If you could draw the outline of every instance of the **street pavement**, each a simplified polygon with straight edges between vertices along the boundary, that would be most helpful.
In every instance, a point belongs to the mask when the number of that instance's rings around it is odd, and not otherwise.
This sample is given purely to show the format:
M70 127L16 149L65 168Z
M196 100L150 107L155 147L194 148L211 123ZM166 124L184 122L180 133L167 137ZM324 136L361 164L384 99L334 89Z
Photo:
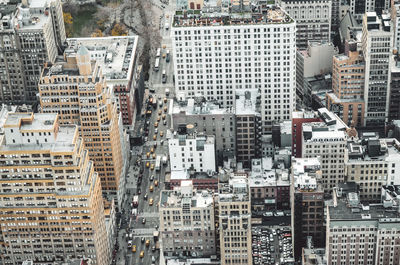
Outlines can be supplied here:
M164 188L165 172L167 165L161 165L161 171L151 170L144 165L148 162L155 164L155 159L147 159L145 155L154 144L153 138L154 132L154 124L157 119L159 110L169 106L170 101L174 94L173 73L173 58L170 34L171 29L165 30L165 22L168 21L170 28L175 8L175 0L171 0L171 2L164 10L164 14L160 23L160 33L162 37L162 45L166 45L164 50L161 46L161 55L166 53L167 48L170 52L170 61L166 62L166 58L160 57L160 71L154 71L154 65L156 52L151 54L151 61L152 66L149 71L149 87L154 88L155 92L153 94L146 90L146 95L150 94L157 99L157 108L153 108L152 115L142 122L137 122L136 131L141 131L139 127L147 121L149 121L148 136L149 141L138 147L133 148L127 180L127 195L124 203L122 219L126 220L126 225L121 227L118 234L118 241L119 247L117 265L123 265L144 264L148 265L152 264L152 255L155 259L155 264L159 264L160 258L160 250L153 252L152 248L155 244L153 237L153 233L159 225L159 211L160 191ZM170 120L167 116L167 124L163 125L162 118L158 125L157 144L155 150L155 154L161 156L168 155L168 148L166 138L167 130L170 125ZM132 216L132 210L131 203L139 188L142 190L139 196L139 204L137 208L138 216ZM167 102L160 108L158 98L164 99L166 87L170 90L170 95ZM142 158L141 165L144 168L141 185L137 185L137 181L140 174L140 166L137 165L137 158ZM128 239L125 234L133 233L132 245L136 245L136 251L134 254L131 247L128 248ZM167 82L162 84L162 73L165 69L167 76ZM150 240L150 246L146 247L142 241L142 237ZM154 201L153 206L148 205L151 197ZM154 180L159 180L158 188L154 184ZM160 131L164 131L164 136L160 138ZM155 176L153 181L150 181L151 174ZM152 193L149 189L152 184L154 189ZM144 251L144 257L140 258L141 251ZM150 0L159 4L160 0ZM144 199L145 194L148 194L148 200ZM144 217L146 220L145 224L141 223ZM165 141L161 145L161 140ZM148 107L144 104L143 108Z

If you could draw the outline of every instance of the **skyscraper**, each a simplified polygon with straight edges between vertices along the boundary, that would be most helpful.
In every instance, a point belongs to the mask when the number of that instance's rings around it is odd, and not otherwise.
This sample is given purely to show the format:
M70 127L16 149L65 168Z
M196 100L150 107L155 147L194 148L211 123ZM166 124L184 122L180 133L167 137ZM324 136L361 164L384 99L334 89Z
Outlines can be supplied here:
M37 86L41 71L46 61L54 62L57 55L62 52L62 46L65 41L65 31L61 4L59 0L25 0L17 5L14 0L4 4L0 4L0 56L1 60L0 67L0 101L4 103L30 103L35 102L38 90Z
M106 82L101 69L97 62L90 60L90 55L87 49L82 45L76 53L65 54L65 61L57 63L53 65L47 65L43 70L39 86L41 110L45 113L59 113L60 124L75 124L79 125L81 138L83 138L90 157L93 161L95 170L98 174L101 180L103 191L110 195L117 196L118 200L122 197L121 182L125 178L121 178L123 161L122 160L121 143L116 106L111 100L111 89L106 86Z
M184 14L175 16L172 27L173 47L174 51L175 91L178 96L182 94L189 98L201 93L208 100L216 99L224 107L231 107L235 105L235 94L237 89L260 89L261 100L260 105L263 132L271 132L273 121L290 120L295 103L296 72L295 74L296 56L296 23L287 13L278 7L269 7L257 6L251 9L243 8L237 13L233 7L229 12L224 5L213 8L203 9L202 13L198 15L194 14L189 17ZM221 10L225 12L209 10Z
M4 125L4 135L0 135L0 169L1 181L0 204L1 248L0 264L19 264L28 259L44 263L55 261L64 261L68 258L85 256L94 260L96 264L109 265L110 252L105 224L104 210L100 179L94 171L93 162L89 160L88 152L84 147L84 141L79 136L77 125L59 125L58 114L9 113Z

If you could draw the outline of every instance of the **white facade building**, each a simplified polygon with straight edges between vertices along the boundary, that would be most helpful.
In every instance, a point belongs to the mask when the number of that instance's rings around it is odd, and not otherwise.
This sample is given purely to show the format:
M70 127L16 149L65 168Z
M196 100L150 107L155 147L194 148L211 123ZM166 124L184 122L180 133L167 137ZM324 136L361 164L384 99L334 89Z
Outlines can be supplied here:
M187 171L192 169L196 172L206 172L208 173L215 172L216 168L215 157L215 136L207 136L193 133L182 135L176 134L173 138L168 141L171 170L172 171Z
M231 107L235 105L235 90L240 89L260 89L261 95L261 114L263 122L263 132L271 131L273 121L289 120L295 105L294 101L296 81L295 71L296 57L296 23L284 11L277 7L273 9L268 9L261 13L248 12L240 13L208 13L204 12L199 15L191 15L190 18L182 16L175 16L172 29L174 55L175 83L175 94L193 97L198 94L204 95L208 101L215 99L222 103L222 107Z
M302 157L305 158L321 157L322 175L322 183L325 189L330 190L337 185L337 183L344 181L344 176L345 174L344 169L345 149L347 141L347 135L345 130L348 128L345 123L333 113L328 111L324 108L318 110L324 122L303 123L302 148Z
M319 41L330 42L331 25L332 7L332 0L304 0L300 1L296 0L279 0L278 3L296 22L297 31L296 38L297 47L303 49L307 48L309 41Z
M381 18L374 12L367 12L364 16L363 20L362 41L362 49L365 61L365 73L364 96L365 103L364 126L371 127L383 127L388 120L391 76L390 71L392 62L391 58L393 43L393 30L391 24L390 17L386 14Z

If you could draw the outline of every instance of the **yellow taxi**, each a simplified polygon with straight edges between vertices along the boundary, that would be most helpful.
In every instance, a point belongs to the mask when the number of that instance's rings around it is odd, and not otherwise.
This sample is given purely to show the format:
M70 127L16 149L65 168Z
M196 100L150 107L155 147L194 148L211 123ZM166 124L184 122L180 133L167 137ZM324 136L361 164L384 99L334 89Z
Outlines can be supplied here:
M150 241L148 238L145 243L146 247L149 247L150 245Z
M153 138L154 141L158 140L157 139L157 135L154 135Z
M166 113L168 109L165 105L164 110L165 114Z
M153 153L152 158L155 159L156 159L156 155L157 154Z
M150 156L150 152L147 152L146 155L148 159Z
M144 251L141 251L140 254L140 258L143 258L144 256Z
M154 164L151 164L151 165L150 169L153 170L154 170L154 166L155 168Z
M154 153L154 149L155 148L151 147L150 152L153 153Z
M164 134L163 131L160 131L160 137L163 137Z
M166 114L163 114L162 117L163 120L167 119L166 118Z
M151 197L149 201L149 206L152 206L153 204L153 199Z
M157 118L157 122L158 122L162 119L161 118L159 115Z
M164 103L167 103L167 98L166 97L163 99Z
M155 122L154 127L158 128L156 127L158 127L158 122Z
M150 167L150 163L148 161L146 164L147 169L148 168Z
M154 184L157 188L158 184L158 180L155 180Z
M158 115L161 115L162 114L162 110L159 110L158 113Z
M151 193L152 192L153 192L154 189L152 185L151 185L149 189Z
M135 253L136 251L136 245L133 245L132 248L132 252Z

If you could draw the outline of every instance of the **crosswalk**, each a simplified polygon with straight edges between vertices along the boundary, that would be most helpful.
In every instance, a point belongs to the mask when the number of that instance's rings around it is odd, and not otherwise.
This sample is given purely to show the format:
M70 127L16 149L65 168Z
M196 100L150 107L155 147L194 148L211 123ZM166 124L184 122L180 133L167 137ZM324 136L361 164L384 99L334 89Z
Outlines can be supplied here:
M141 217L148 218L159 218L159 213L157 212L145 212L138 215Z
M131 230L133 231L134 236L152 236L154 231L156 230L153 228L139 228Z

